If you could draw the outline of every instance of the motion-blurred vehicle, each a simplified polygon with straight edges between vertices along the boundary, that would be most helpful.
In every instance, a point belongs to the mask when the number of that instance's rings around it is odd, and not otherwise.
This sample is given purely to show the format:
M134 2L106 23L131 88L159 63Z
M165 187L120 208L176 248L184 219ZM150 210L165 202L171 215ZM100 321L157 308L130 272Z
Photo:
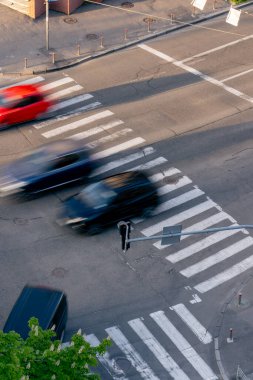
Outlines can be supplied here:
M40 326L44 329L51 329L54 325L54 330L56 334L56 338L62 340L63 338L66 325L68 312L67 297L62 291L50 288L38 286L32 286L26 285L21 292L12 309L3 328L3 332L7 333L10 331L14 331L20 334L23 339L27 339L29 331L28 322L31 317L35 317L38 318Z
M40 119L49 109L53 104L40 89L37 85L28 84L26 85L21 85L5 88L0 91L0 129L1 129L17 124L36 119Z
M25 156L7 165L0 169L0 196L7 196L15 194L34 194L68 184L72 182L85 180L93 169L97 166L91 158L87 149L79 145L76 141L69 139L53 142L42 146Z
M98 182L86 186L80 193L66 199L63 204L63 208L57 220L58 224L71 226L72 228L85 231L92 235L100 232L106 226L113 224L118 221L129 219L136 216L148 216L158 204L159 200L157 190L153 183L148 179L147 175L140 171L130 171L108 177Z

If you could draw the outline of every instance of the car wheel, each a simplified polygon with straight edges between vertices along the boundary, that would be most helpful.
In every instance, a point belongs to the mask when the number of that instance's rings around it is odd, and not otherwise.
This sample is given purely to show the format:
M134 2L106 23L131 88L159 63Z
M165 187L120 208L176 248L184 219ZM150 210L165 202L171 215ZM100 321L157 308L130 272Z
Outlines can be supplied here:
M88 229L88 234L90 235L94 235L99 234L102 230L102 226L98 224L93 224L95 225L91 225Z

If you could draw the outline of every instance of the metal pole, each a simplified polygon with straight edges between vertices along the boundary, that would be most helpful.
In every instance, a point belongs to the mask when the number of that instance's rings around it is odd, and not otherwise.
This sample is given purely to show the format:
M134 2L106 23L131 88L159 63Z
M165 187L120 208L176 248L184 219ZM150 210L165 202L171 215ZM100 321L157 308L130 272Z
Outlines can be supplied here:
M250 225L246 224L244 225L236 225L228 227L217 227L204 230L191 231L187 232L175 233L168 234L156 235L149 237L143 237L139 238L127 239L126 240L127 243L150 240L161 239L165 237L180 236L189 235L204 234L216 232L229 230L244 229L253 229L253 225L251 223Z
M49 50L49 0L45 0L46 8L46 50Z

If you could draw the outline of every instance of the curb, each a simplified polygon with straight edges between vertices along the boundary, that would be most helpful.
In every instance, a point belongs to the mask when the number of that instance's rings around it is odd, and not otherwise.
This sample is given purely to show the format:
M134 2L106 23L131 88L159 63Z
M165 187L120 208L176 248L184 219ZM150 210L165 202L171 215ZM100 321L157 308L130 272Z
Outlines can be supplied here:
M111 54L130 47L135 46L142 42L148 41L161 36L186 28L193 26L223 15L227 13L228 9L227 8L219 11L205 15L191 22L185 22L185 23L159 32L155 32L150 35L141 38L110 49L91 55L87 56L83 58L73 60L65 61L65 63L58 66L52 67L47 67L44 69L26 69L22 71L18 72L4 72L0 73L0 76L4 77L7 76L19 76L32 75L45 74L51 72L60 71L60 70L76 66L83 63ZM235 8L241 9L253 5L253 0L252 0L244 4L239 5Z

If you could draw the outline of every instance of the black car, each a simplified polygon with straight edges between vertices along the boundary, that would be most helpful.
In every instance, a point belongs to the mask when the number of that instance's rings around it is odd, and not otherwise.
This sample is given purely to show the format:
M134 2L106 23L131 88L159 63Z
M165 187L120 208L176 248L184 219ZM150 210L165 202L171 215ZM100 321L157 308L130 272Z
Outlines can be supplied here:
M7 333L10 331L14 331L20 334L23 339L27 339L29 331L28 322L31 317L34 317L38 318L40 326L44 329L51 329L54 325L54 330L56 334L56 338L62 340L64 333L67 321L68 310L67 297L62 291L46 287L26 285L21 292L15 304L12 309L4 326L3 332Z
M85 187L83 191L65 200L64 207L58 220L59 225L68 225L72 227L86 231L90 234L94 234L100 232L103 227L124 219L129 219L136 216L149 214L158 204L159 200L157 190L154 185L143 172L137 171L130 171L108 177L96 183L93 183Z
M66 140L54 142L44 145L22 158L7 165L0 170L0 196L5 196L13 194L24 193L34 194L79 180L85 179L95 167L95 163L90 157L87 149L81 146L75 141L70 139Z

